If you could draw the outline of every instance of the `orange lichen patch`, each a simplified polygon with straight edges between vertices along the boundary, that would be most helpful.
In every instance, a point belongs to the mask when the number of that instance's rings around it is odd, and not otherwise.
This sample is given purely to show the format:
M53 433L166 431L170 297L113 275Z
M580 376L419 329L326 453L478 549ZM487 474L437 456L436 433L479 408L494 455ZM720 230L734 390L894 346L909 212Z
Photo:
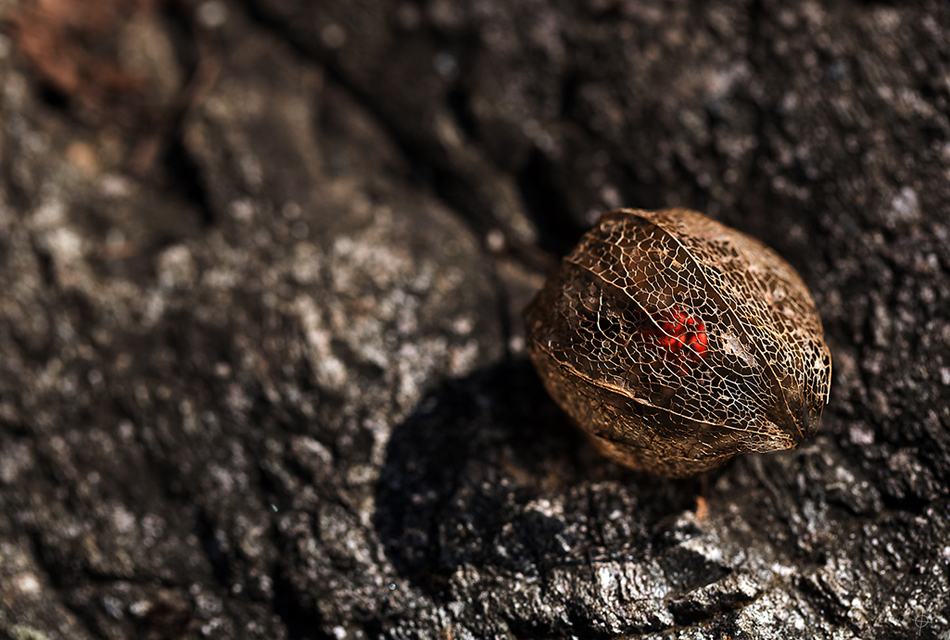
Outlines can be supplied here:
M125 20L138 11L152 11L160 0L33 0L8 17L5 25L12 36L18 50L45 83L68 98L84 106L101 110L129 95L138 93L142 89L143 80L122 67L114 50L110 50L111 36Z
M709 507L707 499L703 496L697 496L696 501L696 508L695 513L697 520L705 520L709 515Z
M100 164L94 147L84 142L74 141L66 148L65 155L66 160L79 171L88 179L95 178L100 172Z

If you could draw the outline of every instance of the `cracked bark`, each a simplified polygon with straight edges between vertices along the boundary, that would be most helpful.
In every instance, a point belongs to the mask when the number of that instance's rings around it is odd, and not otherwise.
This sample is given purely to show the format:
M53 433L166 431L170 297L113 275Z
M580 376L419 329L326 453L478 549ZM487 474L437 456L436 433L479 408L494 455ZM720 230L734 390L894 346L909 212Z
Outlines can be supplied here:
M0 45L0 632L5 638L356 637L942 638L950 631L950 517L950 274L947 88L949 14L941 4L879 5L765 1L697 5L600 1L324 2L254 0L223 5L227 19L212 28L222 65L216 84L173 131L153 174L136 178L123 170L139 132L49 96L8 37ZM709 477L709 518L692 515L700 483L640 477L606 463L589 448L545 395L522 350L520 312L543 278L514 249L528 242L563 252L596 213L618 205L695 207L768 243L794 264L816 296L835 364L832 394L818 437L796 452L738 459ZM143 46L163 77L186 77L190 46L173 15L151 14Z

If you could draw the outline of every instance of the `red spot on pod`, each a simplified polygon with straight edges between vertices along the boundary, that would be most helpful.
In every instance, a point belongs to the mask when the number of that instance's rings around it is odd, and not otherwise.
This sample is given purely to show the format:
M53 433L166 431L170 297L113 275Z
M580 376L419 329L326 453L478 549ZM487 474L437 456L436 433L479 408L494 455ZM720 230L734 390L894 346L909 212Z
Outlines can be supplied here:
M599 450L617 462L645 472L678 477L713 469L737 454L794 448L816 432L830 386L831 361L814 301L800 277L778 254L754 239L690 210L648 211L625 209L608 212L565 258L526 311L526 347L548 391Z
M665 351L665 357L671 359L679 364L679 369L685 373L687 369L685 365L687 359L699 361L707 351L708 345L708 339L705 323L698 319L689 315L678 308L675 307L659 315L656 321L656 329L646 329L642 334Z

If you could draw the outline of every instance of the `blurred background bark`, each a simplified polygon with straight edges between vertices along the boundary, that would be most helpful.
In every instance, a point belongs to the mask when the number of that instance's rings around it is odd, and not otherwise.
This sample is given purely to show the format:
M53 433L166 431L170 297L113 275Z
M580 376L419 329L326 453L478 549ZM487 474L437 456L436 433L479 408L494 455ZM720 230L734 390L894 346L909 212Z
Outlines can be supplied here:
M0 638L483 638L487 637L798 638L947 638L950 631L950 16L947 3L601 0L94 0L0 0ZM632 474L604 461L568 426L526 362L520 315L551 265L604 210L615 206L695 208L768 243L798 269L816 297L835 364L833 390L818 437L794 452L740 458L708 477L708 517L695 517L700 480L670 481Z

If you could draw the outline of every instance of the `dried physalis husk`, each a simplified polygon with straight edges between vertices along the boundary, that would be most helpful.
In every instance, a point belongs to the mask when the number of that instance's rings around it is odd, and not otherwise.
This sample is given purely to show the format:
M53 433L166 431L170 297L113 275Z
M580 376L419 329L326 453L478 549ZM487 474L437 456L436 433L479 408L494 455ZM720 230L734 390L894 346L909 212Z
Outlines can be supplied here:
M563 262L526 311L527 349L550 394L605 455L631 468L659 475L682 477L714 468L737 454L791 449L815 433L830 389L831 361L816 306L804 283L790 265L768 247L697 212L681 209L655 211L622 209L606 213Z

